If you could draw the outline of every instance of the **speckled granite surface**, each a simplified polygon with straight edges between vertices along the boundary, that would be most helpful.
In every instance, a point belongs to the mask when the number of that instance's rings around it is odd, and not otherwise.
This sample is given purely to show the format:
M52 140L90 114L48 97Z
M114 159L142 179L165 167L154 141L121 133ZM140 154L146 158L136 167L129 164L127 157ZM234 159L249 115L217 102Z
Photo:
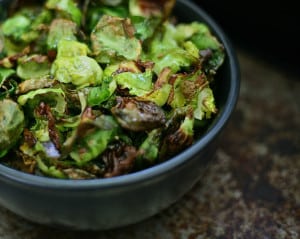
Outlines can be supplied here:
M115 230L103 232L78 232L64 231L33 224L24 220L0 207L0 239L7 239L80 239L84 238L103 239L228 239L234 238L249 239L300 239L300 81L299 76L291 76L239 50L238 53L241 66L242 80L240 99L235 112L222 138L220 147L216 155L216 161L208 170L204 180L196 185L190 192L174 205L160 214L138 224Z

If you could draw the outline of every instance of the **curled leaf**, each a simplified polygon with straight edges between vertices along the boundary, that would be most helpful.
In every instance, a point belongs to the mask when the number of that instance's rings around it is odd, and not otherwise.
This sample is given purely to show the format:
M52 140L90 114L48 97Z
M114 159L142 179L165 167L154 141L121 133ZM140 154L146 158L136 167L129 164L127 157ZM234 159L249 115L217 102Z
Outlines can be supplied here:
M59 42L62 40L72 40L76 41L77 39L76 35L77 33L77 25L73 22L69 20L63 19L54 19L51 24L50 26L49 33L47 37L47 42L48 50L56 50Z
M164 161L165 160L177 154L182 151L188 147L193 144L194 138L194 129L193 131L194 123L194 119L190 114L186 115L184 119L180 124L178 128L169 128L166 135L163 140L161 145L161 149L159 155L160 160ZM173 125L174 127L177 123Z
M107 15L103 15L91 34L91 39L93 51L95 55L98 62L103 63L110 63L119 61L127 59L128 60L138 60L142 51L141 42L135 38L135 30L129 18L125 18L115 17Z
M76 3L74 0L63 0L65 1L57 0L48 0L45 5L48 9L57 11L57 12L61 17L72 20L73 21L78 25L82 24L81 23L82 16L81 12Z
M111 111L123 128L134 131L145 131L150 130L161 127L165 124L166 120L165 114L163 110L153 102L141 101L136 100L132 98L118 97L117 100L117 106L113 107Z
M18 86L16 93L20 95L21 94L25 94L29 92L29 91L38 90L38 89L54 87L54 86L57 82L52 79L49 77L41 77L43 78L24 80L26 81L21 82Z
M49 75L51 67L51 65L49 61L47 56L39 55L34 54L36 55L26 56L19 58L18 62L17 73L17 74L20 78L24 80L31 79L37 79Z
M27 94L22 95L18 97L18 102L21 106L25 106L27 103L29 108L30 107L32 111L41 103L39 102L45 102L49 104L53 108L55 112L61 115L65 114L66 108L65 94L63 90L59 88L46 88L44 89L40 89L28 92Z
M104 177L109 178L107 177L112 177L121 175L129 173L133 169L135 160L138 154L138 152L134 146L127 145L123 142L117 142L109 146L102 156L102 159L105 165L105 172Z
M56 59L52 66L51 73L57 80L63 83L71 83L78 87L82 88L88 86L95 85L99 85L102 81L102 74L103 72L100 66L94 59L87 56L76 56L74 57L61 57Z
M20 108L18 104L13 101L8 99L3 99L5 100L0 100L0 152L6 151L13 147L18 140L24 128L25 119L23 111Z
M217 113L217 109L215 103L213 92L209 87L205 88L199 93L197 101L197 108L196 108L194 113L194 117L199 120L205 119L209 119L211 118L213 114Z

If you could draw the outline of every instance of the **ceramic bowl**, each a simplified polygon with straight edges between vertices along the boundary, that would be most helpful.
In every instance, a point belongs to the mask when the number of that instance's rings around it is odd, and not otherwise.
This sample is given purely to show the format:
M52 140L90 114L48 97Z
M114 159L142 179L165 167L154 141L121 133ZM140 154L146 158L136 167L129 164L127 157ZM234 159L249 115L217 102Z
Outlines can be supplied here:
M178 0L174 12L180 22L190 22L195 20L205 22L216 36L224 45L226 53L226 60L217 75L216 101L219 111L217 116L202 137L186 150L169 160L153 167L127 175L104 179L80 180L66 180L49 178L27 174L0 164L0 204L11 211L33 222L49 225L80 230L101 230L114 228L136 223L160 212L170 206L185 194L199 181L209 165L214 162L213 158L217 148L221 133L228 122L238 100L240 79L238 63L234 49L224 32L208 14L190 1ZM2 14L6 8L2 0L0 7Z

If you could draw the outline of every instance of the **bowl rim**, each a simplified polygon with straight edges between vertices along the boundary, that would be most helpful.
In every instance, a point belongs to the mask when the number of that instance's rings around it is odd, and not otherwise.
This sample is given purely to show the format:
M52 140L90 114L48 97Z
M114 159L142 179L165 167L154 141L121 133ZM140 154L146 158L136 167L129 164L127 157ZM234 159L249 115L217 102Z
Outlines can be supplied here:
M229 39L213 18L203 9L194 3L188 0L178 0L177 2L183 4L197 13L197 15L200 15L212 31L222 43L224 47L230 70L230 84L228 97L220 113L206 132L191 146L177 155L166 161L146 169L124 175L108 178L90 179L78 180L53 178L29 174L9 167L2 164L0 164L0 177L10 181L33 187L37 187L46 189L77 190L81 190L100 189L116 187L133 184L161 176L167 172L183 164L192 157L196 155L198 151L210 143L220 133L227 123L237 103L240 86L240 76L239 65L235 51Z

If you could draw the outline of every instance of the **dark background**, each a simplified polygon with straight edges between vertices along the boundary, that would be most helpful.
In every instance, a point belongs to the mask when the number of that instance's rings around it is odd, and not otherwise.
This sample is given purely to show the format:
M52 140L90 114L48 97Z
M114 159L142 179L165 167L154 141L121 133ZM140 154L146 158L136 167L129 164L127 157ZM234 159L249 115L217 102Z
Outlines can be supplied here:
M282 1L278 0L271 1L257 0L247 0L243 1L229 0L193 0L202 8L217 21L217 23L221 26L233 43L266 60L288 72L300 74L300 36L300 14L299 9L296 5L297 1L287 0Z

